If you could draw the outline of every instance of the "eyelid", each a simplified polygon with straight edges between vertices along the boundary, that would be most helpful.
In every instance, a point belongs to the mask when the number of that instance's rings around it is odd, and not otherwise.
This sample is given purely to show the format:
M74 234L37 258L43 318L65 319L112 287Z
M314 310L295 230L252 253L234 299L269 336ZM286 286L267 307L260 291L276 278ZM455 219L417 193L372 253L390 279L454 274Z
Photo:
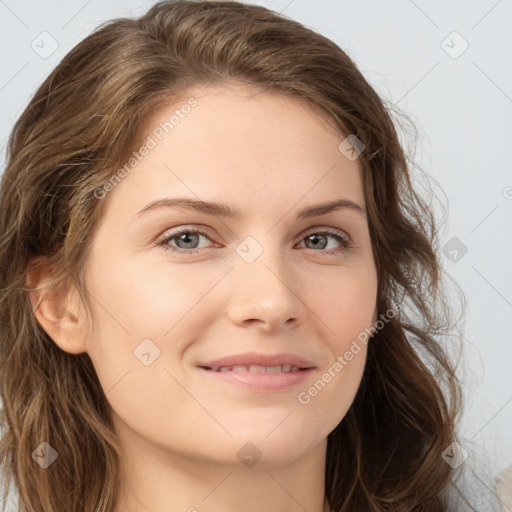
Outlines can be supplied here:
M299 236L304 237L311 233L326 232L332 234L336 234L347 239L348 240L352 240L351 236L344 230L337 228L325 226L314 226L301 232Z

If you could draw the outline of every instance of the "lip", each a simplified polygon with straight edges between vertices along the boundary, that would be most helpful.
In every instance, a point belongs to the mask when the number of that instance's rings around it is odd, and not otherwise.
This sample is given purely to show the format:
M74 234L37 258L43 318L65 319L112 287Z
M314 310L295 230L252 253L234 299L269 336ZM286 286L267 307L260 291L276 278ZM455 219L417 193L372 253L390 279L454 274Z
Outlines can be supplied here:
M249 353L234 355L198 364L199 370L218 382L233 384L255 391L278 391L296 386L309 377L316 367L312 362L295 354L283 353L270 355L253 352ZM290 365L298 367L299 371L286 373L279 372L273 373L254 373L247 371L214 371L210 368L218 368L224 366L249 366L252 365L265 366Z
M291 353L265 354L254 352L241 354L233 355L218 359L199 363L197 366L201 367L216 368L224 366L231 366L240 365L247 366L251 365L270 366L284 365L288 364L299 368L306 369L315 368L315 365L310 361L300 356Z
M301 383L315 371L313 368L305 369L292 373L255 373L235 371L230 371L218 372L211 370L200 368L200 371L218 382L222 382L230 384L234 384L253 391L262 391L266 392L284 390L294 387Z

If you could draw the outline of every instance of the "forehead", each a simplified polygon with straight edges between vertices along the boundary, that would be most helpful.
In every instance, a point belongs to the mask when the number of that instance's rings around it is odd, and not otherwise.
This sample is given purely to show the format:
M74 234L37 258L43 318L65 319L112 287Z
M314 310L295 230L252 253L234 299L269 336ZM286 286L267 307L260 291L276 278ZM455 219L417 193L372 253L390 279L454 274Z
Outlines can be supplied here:
M360 162L348 160L338 148L345 137L326 114L302 100L273 91L231 85L193 89L178 99L157 109L143 125L140 140L152 147L129 174L116 188L114 195L123 196L123 203L134 207L166 195L185 195L206 200L221 200L245 211L243 198L253 196L260 201L259 205L298 203L304 198L303 204L345 197L364 205Z

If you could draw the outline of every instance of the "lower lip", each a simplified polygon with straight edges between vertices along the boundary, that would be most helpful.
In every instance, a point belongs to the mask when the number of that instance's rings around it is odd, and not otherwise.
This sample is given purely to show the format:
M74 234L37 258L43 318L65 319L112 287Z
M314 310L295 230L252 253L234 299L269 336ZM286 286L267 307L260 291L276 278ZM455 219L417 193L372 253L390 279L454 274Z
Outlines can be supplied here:
M222 381L238 385L256 391L274 391L281 390L295 386L301 383L309 377L315 368L286 373L268 373L264 372L258 373L231 371L216 371L199 368L204 372Z

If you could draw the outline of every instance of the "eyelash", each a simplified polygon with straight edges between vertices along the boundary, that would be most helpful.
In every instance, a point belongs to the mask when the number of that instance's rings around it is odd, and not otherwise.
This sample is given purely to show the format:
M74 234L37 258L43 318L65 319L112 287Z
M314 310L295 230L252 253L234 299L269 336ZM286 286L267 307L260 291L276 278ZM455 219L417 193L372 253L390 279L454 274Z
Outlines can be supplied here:
M173 252L182 254L183 255L196 253L200 252L200 249L180 249L169 245L168 242L186 233L191 234L189 233L202 235L209 239L211 238L205 231L198 229L184 229L170 235L168 235L156 242L156 246L160 246L165 250L169 250ZM316 252L321 252L332 255L339 253L345 253L353 246L352 242L348 237L340 235L338 232L327 229L320 231L314 231L309 233L304 236L303 240L309 236L316 234L319 235L328 235L333 237L340 243L341 247L336 249L315 251L314 249L310 249Z

